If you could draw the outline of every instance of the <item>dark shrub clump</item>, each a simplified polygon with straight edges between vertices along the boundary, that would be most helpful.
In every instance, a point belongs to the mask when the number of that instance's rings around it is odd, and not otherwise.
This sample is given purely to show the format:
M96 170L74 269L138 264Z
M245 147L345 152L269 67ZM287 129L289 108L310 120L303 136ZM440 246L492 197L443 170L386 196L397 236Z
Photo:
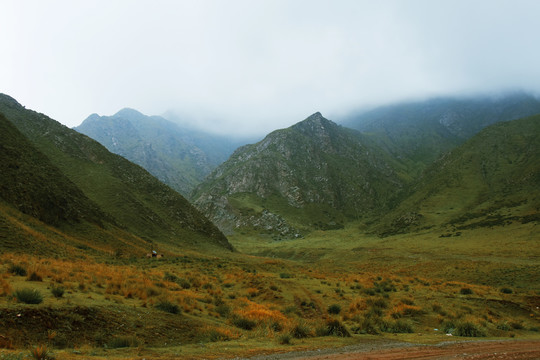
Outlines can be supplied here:
M27 273L26 269L19 265L11 265L9 269L8 268L9 273L20 276L26 276L27 274Z
M176 314L180 313L180 308L176 305L170 302L165 300L158 303L154 306L158 309L172 314Z
M14 295L16 299L20 302L27 304L39 304L43 301L43 297L39 291L32 289L31 289L26 288L21 290L17 290Z
M331 314L336 314L336 315L340 313L341 311L341 306L337 304L333 304L328 307L328 313Z

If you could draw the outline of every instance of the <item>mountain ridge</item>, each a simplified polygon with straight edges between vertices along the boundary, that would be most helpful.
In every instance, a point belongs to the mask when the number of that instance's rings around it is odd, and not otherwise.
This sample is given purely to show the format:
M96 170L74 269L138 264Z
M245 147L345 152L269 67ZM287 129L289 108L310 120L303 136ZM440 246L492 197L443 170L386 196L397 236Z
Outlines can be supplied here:
M516 92L495 97L491 96L463 97L443 97L414 102L407 102L383 106L346 117L339 123L370 135L374 141L394 156L400 158L406 163L413 177L419 176L425 168L443 154L458 146L487 126L503 121L513 120L540 113L540 101L535 96L522 92Z
M346 217L358 217L384 206L384 201L395 195L395 190L401 186L402 182L377 147L357 131L345 128L324 118L320 113L316 113L289 128L274 131L258 143L239 148L225 163L221 165L197 188L192 196L197 206L223 229L228 231L254 224L258 227L265 227L259 224L260 217L274 217L274 223L290 223L291 228L285 226L280 230L281 236L294 236L313 227L312 221L325 228L342 226ZM313 215L315 219L308 219L307 213ZM309 225L301 224L309 220ZM247 198L241 198L246 193Z
M133 164L121 157L111 153L98 143L86 136L68 128L42 114L24 108L11 97L0 95L0 111L34 147L44 154L55 167L82 191L84 195L113 218L120 229L125 232L129 232L148 243L154 242L167 245L178 250L184 246L195 247L210 245L232 250L232 247L223 234L184 198L156 179L140 166ZM13 184L3 184L9 187Z
M111 116L100 116L96 114L92 114L74 129L98 141L110 151L120 155L148 170L153 175L185 196L213 169L227 157L232 152L231 145L217 137L205 138L192 131L185 130L177 124L159 116L147 116L132 108L123 108Z

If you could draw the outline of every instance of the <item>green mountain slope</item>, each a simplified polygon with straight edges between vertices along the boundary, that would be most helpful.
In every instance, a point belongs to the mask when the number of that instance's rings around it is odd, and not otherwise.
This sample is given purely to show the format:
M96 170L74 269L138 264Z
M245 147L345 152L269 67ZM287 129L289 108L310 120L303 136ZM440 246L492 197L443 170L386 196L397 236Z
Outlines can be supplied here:
M392 212L382 220L378 231L382 233L404 232L421 228L437 226L448 227L449 232L482 226L499 226L514 221L540 221L540 114L532 117L495 124L483 130L464 144L440 159L429 168L409 192L409 196Z
M498 122L513 120L540 113L540 101L533 96L522 93L517 93L499 97L442 98L384 106L361 114L351 116L343 121L343 125L356 129L371 136L379 144L395 156L408 164L409 172L415 176L420 175L425 168L443 154L461 144L487 126Z
M216 169L196 190L193 197L198 207L223 230L228 231L244 228L254 228L287 237L294 237L309 230L339 228L346 220L363 218L386 209L401 187L403 182L395 171L391 161L369 140L356 131L339 126L316 113L305 120L287 129L275 131L258 143L239 148L229 160Z
M99 208L96 204L89 199L57 168L19 132L15 126L0 113L0 198L7 203L11 204L24 213L40 220L50 225L58 226L64 222L75 223L85 220L100 225L104 219L111 221Z
M235 143L219 137L207 135L201 136L196 132L184 128L159 116L146 116L133 109L124 109L112 116L99 116L95 114L91 115L79 126L74 129L96 140L106 147L111 152L118 154L143 167L156 177L185 196L210 173L214 168L227 159L236 147Z
M147 243L154 242L180 248L187 246L198 248L210 245L231 249L230 245L222 233L183 197L150 175L147 171L119 156L108 152L104 147L88 137L66 127L42 114L25 109L13 99L5 95L0 95L0 111L50 162L66 178L80 190L77 200L89 199L86 208L93 208L88 204L95 204L103 214L107 214L118 227L142 239ZM28 174L38 173L38 169L29 169ZM15 185L9 182L2 186L11 187ZM64 195L55 190L55 196ZM65 181L57 186L64 187Z

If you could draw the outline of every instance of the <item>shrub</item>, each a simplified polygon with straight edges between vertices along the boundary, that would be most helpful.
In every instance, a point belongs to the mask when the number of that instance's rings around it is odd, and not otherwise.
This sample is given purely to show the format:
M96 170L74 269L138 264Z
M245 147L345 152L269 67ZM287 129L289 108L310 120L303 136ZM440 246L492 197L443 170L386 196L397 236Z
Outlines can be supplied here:
M204 335L204 339L206 339L211 342L227 341L231 339L229 335L222 331L220 331L216 329L209 329L202 335Z
M27 274L27 273L26 269L19 265L11 265L9 269L8 270L9 273L20 276L26 276Z
M60 286L58 287L54 286L51 288L51 292L55 298L61 298L63 295L65 291L66 290L62 287Z
M231 310L229 306L224 303L217 305L215 311L220 315L220 316L225 318L229 316Z
M164 280L167 281L171 282L175 282L179 279L176 275L166 272L164 275Z
M388 307L388 304L386 300L382 298L379 298L375 299L368 299L366 303L372 307L372 308L385 309Z
M303 323L299 323L291 330L290 335L297 339L306 338L310 336L311 332L310 328L305 324Z
M485 334L483 330L477 325L473 323L469 322L464 322L462 323L458 323L453 333L453 335L457 336L470 337L481 337L485 336Z
M398 319L400 320L392 321L385 321L381 322L380 327L381 331L389 333L411 333L415 332L410 322L404 320Z
M190 281L187 280L182 278L178 278L175 282L181 287L184 289L189 289L191 288L191 284Z
M17 290L14 295L16 299L20 302L27 304L39 304L43 301L43 297L39 291L33 289L25 288L26 289Z
M255 328L256 324L256 322L252 320L246 318L240 317L235 317L232 321L233 325L239 328L246 330L251 330Z
M35 281L40 282L42 281L42 277L35 272L33 272L28 276L27 281Z
M454 331L456 327L456 325L451 321L445 321L442 325L441 327L445 333L447 333L452 334Z
M505 322L504 322L502 323L501 323L497 325L497 329L505 331L510 331L511 329L509 325Z
M278 337L278 339L279 343L285 345L290 345L292 340L292 336L289 334L283 334Z
M362 322L360 322L358 326L353 327L351 330L356 334L368 334L375 335L379 334L378 325L378 319L370 317L365 317Z
M136 337L130 336L121 336L123 337L118 337L111 339L107 345L107 347L112 348L120 348L133 347L137 347L138 345L138 341Z
M37 360L47 360L54 359L54 357L50 355L48 350L46 346L45 345L41 345L31 350L30 351L32 357Z
M172 303L166 300L162 301L158 302L160 303L155 304L155 307L160 310L173 314L177 314L180 313L180 309L178 306L178 305Z
M291 274L287 273L281 273L279 274L280 278L285 279L291 278L292 277Z
M328 313L330 314L334 314L336 315L340 313L341 311L341 306L338 304L333 304L328 307Z
M468 288L461 288L460 293L460 294L464 295L468 295L473 294L473 293L472 289Z
M283 325L278 321L273 321L270 325L270 327L273 331L278 332L282 331L283 329Z
M501 288L500 291L501 293L508 294L512 294L513 292L513 290L509 288L505 287L503 288Z
M513 321L514 322L510 322L510 326L514 329L519 330L524 329L524 327L522 323L521 322L517 322Z
M329 336L346 337L350 337L351 335L345 326L338 320L329 320L324 327L320 328L316 331L318 336Z

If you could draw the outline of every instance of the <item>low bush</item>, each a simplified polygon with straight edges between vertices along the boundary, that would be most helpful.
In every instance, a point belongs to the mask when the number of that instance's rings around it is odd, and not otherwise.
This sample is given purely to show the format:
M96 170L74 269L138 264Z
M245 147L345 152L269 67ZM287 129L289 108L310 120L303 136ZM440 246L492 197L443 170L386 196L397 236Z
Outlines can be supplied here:
M352 332L356 334L368 334L375 335L379 334L379 328L378 324L380 321L378 318L374 317L366 317L361 321L359 321L358 325L351 328Z
M341 306L338 304L333 304L329 306L327 310L329 314L334 314L336 315L340 313L341 311Z
M325 325L316 329L316 336L329 336L346 337L350 337L351 335L347 328L338 320L329 320Z
M61 298L63 295L65 291L65 290L63 287L59 286L58 287L54 286L51 289L51 291L52 295L56 298Z
M513 292L513 290L509 288L505 287L504 287L500 289L500 292L506 294L512 294Z
M177 314L180 313L180 309L178 305L172 303L169 301L165 300L160 302L156 304L155 303L155 307L160 310L163 311L173 314Z
M388 303L385 299L381 298L378 298L374 299L368 299L366 303L373 308L381 309L385 309L388 307Z
M468 288L461 288L460 290L460 294L465 295L469 295L473 294L473 293L472 289Z
M289 334L283 334L278 337L278 339L279 343L283 345L290 345L292 342L292 336Z
M43 301L43 297L40 292L34 289L25 288L20 290L15 291L14 295L17 300L18 301L27 304L39 304Z
M391 333L413 333L414 331L412 324L408 321L407 321L401 319L394 321L382 321L380 325L380 330L384 332Z
M481 337L485 336L485 332L477 325L471 322L463 322L457 324L455 329L453 333L452 334L456 336L471 337Z
M216 329L209 329L203 334L204 338L204 340L207 340L211 342L227 341L231 339L229 335L222 331L220 331Z
M42 281L42 277L35 272L33 272L28 276L27 281L33 281L40 282Z
M311 334L311 330L306 324L302 323L298 323L298 324L294 326L291 330L290 335L295 338L298 339L306 338L310 336Z
M455 323L452 321L447 321L443 322L441 327L445 333L450 334L452 334L454 331L456 327Z
M517 330L521 330L525 328L524 327L522 323L521 322L517 322L513 321L509 323L511 324L510 325L513 329Z
M19 265L11 265L8 270L8 272L14 275L22 276L26 276L27 274L27 272L25 268Z
M30 353L33 359L40 360L51 360L55 358L50 354L48 349L46 345L42 345L30 350Z
M222 317L224 318L228 317L231 311L230 307L226 304L224 303L217 305L215 309L218 314Z
M164 275L164 280L167 281L171 282L175 282L179 279L176 275L166 272Z
M256 322L252 320L246 318L240 317L236 317L232 319L232 321L233 325L239 328L246 330L251 330L255 328L256 326Z
M291 278L292 276L291 274L287 273L281 273L279 274L280 278L285 279Z
M136 337L130 336L120 336L122 337L118 337L111 339L107 345L108 348L118 348L137 347L138 345L138 341Z

